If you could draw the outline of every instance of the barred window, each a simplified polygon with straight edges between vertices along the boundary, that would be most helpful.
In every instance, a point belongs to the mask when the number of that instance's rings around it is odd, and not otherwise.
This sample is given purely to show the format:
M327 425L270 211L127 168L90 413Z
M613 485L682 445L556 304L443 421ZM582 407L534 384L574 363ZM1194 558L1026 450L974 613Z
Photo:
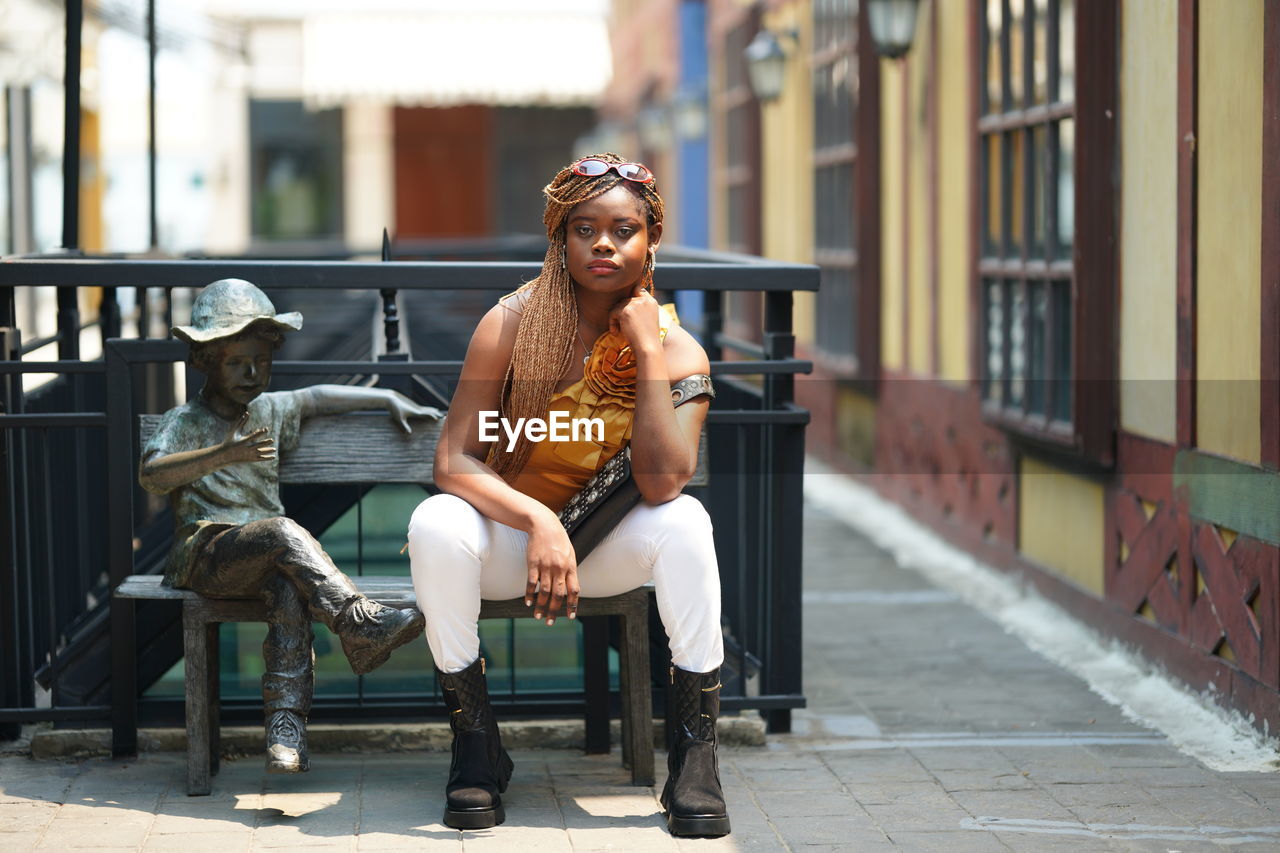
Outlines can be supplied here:
M857 149L855 131L859 79L857 58L858 0L816 0L813 7L812 88L814 124L814 259L821 268L821 286L816 298L815 344L820 353L831 366L852 373L857 369L857 291L859 279L855 208Z
M981 371L983 400L1007 422L1029 430L1073 435L1076 267L1073 258L1075 248L1076 116L1076 0L986 0L980 12L980 189Z

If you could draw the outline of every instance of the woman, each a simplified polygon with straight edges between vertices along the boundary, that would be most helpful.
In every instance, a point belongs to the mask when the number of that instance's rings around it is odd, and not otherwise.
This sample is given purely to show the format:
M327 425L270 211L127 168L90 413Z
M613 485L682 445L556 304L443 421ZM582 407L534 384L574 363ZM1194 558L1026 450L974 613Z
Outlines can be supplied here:
M709 518L699 502L680 492L695 471L699 438L709 403L708 356L652 297L654 258L662 233L663 203L649 169L610 153L581 159L560 171L544 190L548 247L541 273L487 311L473 334L436 453L435 482L445 492L421 503L410 520L409 545L413 583L427 620L426 634L451 716L454 739L444 823L455 828L489 828L505 819L500 798L512 771L489 704L476 626L481 599L508 599L522 594L534 617L551 625L562 612L575 619L578 598L616 595L652 580L672 654L671 686L679 709L677 742L668 755L669 777L661 799L673 835L723 835L729 831L715 754L722 648L719 581ZM643 499L580 564L557 513L606 461L629 444L635 481ZM556 411L603 428L587 439L584 429L565 441L513 429L532 418L551 420ZM673 387L688 377L698 396L677 409L673 404ZM493 418L496 411L505 425L494 441Z

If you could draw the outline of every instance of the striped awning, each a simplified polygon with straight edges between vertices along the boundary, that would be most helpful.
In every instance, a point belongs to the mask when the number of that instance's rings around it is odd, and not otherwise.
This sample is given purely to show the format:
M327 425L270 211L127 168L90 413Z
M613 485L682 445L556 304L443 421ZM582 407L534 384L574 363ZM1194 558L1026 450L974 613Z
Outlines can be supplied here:
M575 106L595 105L612 72L608 33L603 15L562 11L538 11L538 4L530 3L525 10L498 13L446 11L312 14L302 18L303 98L309 106L322 109L359 98L415 106L445 106L457 104Z

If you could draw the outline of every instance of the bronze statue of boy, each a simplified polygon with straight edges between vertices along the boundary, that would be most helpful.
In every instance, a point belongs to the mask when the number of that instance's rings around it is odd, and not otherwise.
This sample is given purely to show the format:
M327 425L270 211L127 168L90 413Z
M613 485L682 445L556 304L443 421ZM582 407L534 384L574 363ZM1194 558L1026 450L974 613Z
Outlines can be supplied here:
M354 672L367 673L385 662L393 649L423 634L424 621L420 611L387 608L364 597L304 528L285 516L279 495L277 450L288 451L297 445L302 421L316 415L384 407L400 427L409 432L408 417L441 417L438 410L418 405L392 390L322 384L295 391L268 392L273 353L282 343L284 331L301 329L300 313L278 314L267 296L250 282L227 278L204 287L193 304L191 325L174 327L173 334L190 344L189 363L207 377L198 397L167 412L141 454L140 483L150 492L169 495L177 528L166 571L166 582L212 597L261 597L268 607L268 633L263 645L265 669L263 677L268 772L287 773L309 770L305 728L314 686L313 616L338 636Z

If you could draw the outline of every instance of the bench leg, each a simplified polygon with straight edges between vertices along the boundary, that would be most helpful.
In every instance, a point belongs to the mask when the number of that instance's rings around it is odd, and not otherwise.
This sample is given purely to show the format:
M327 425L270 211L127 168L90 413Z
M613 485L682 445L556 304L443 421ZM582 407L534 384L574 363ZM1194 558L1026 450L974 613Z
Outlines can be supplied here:
M623 733L624 757L629 759L633 786L650 786L654 784L654 753L652 739L652 712L649 685L647 613L632 611L622 617L622 648L620 656L620 675L623 705Z
M209 795L211 789L208 685L208 631L202 615L198 611L199 605L188 601L184 605L183 631L184 639L184 664L186 699L185 707L188 750L187 763L189 796Z
M220 768L220 668L219 623L208 623L205 627L206 635L208 718L208 744L210 759L210 775L216 775Z
M607 754L610 750L609 715L608 655L609 637L607 616L582 617L583 647L584 651L585 749L586 754Z

